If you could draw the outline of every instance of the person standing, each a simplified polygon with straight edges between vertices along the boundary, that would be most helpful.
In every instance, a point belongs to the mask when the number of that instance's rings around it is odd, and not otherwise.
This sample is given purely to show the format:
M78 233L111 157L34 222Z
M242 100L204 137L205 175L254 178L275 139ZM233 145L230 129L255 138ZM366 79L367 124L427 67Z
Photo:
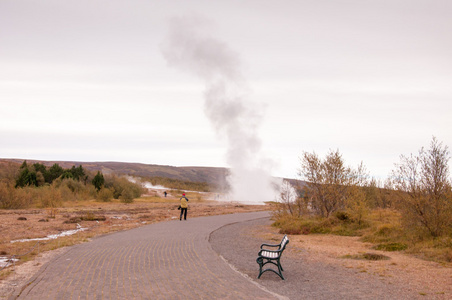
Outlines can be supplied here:
M180 208L181 206L180 220L182 220L182 216L184 216L184 220L186 220L187 216L188 203L189 199L186 197L185 193L183 193L181 198L180 199Z

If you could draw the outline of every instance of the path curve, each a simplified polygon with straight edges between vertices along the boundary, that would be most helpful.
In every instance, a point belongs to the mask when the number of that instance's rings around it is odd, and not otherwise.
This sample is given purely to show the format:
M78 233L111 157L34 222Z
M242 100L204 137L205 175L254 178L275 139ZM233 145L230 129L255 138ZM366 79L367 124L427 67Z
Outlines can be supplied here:
M247 275L260 285L282 296L292 299L314 299L318 300L341 299L410 299L450 299L450 295L443 293L431 293L427 296L409 284L405 284L391 277L384 277L355 269L346 267L344 263L334 264L314 258L315 252L304 249L296 249L290 242L284 252L281 262L284 268L284 275L286 280L282 281L277 275L271 272L264 273L261 278L257 280L258 266L255 260L260 243L278 243L279 241L262 239L269 231L268 227L272 222L267 218L225 225L213 232L210 237L211 247L229 263L234 266L242 273ZM281 234L278 239L283 238Z
M20 299L277 299L277 295L269 292L231 268L212 248L208 240L210 233L224 225L269 217L268 212L245 213L196 218L185 221L178 220L153 224L130 230L95 238L92 242L74 246L68 251L44 265L20 292L12 297Z

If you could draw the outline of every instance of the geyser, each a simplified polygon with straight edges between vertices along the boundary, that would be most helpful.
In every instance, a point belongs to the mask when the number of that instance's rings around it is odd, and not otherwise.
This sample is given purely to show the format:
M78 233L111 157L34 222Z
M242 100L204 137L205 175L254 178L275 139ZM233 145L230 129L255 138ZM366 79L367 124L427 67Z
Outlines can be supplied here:
M261 141L258 135L259 126L263 117L262 106L249 100L249 89L242 74L240 61L238 55L225 43L214 38L208 31L212 27L212 22L200 17L175 17L170 22L168 38L162 49L163 54L169 65L189 72L196 75L204 81L205 85L204 97L205 101L204 107L205 113L219 137L227 141L226 161L231 170L231 175L228 179L231 187L231 200L247 203L261 203L268 201L275 200L275 193L272 187L272 178L269 172L273 166L272 161L261 156Z

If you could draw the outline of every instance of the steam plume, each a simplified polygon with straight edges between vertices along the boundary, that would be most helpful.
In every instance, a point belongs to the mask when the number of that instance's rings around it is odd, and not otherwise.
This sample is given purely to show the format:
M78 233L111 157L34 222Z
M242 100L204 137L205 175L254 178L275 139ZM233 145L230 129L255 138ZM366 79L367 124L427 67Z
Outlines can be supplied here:
M259 105L251 102L248 98L250 92L242 74L239 56L226 44L212 37L207 31L213 24L207 20L197 17L180 17L171 19L168 39L163 48L163 54L169 65L187 71L196 75L204 81L205 85L204 96L205 100L204 111L219 136L227 141L227 147L226 160L231 169L231 175L228 179L231 186L233 199L242 202L260 202L272 200L274 193L271 188L271 179L267 171L272 161L260 159L261 141L258 136L258 130L263 114Z

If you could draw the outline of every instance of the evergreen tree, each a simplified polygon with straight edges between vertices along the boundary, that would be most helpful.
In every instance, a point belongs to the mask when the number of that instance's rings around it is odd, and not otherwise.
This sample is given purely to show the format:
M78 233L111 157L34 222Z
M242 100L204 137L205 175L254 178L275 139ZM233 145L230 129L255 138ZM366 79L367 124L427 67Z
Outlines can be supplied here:
M25 169L27 168L28 170L28 166L26 161L25 159L20 168L20 170Z
M86 175L84 170L82 166L81 165L77 167L73 166L72 167L70 170L71 175L72 173L72 178L75 180L84 180Z
M48 183L52 183L52 182L63 174L64 170L62 167L55 163L52 167L49 168L48 172L46 172L45 177L45 181Z
M37 163L33 164L33 167L36 172L41 172L44 176L47 172L46 166L40 163Z
M20 168L21 172L19 174L18 178L16 179L16 183L15 187L23 187L31 185L38 186L38 184L37 175L35 171L30 171L25 161L24 162Z
M92 181L92 183L97 190L98 191L102 188L105 182L105 180L103 175L99 170Z
M69 178L73 179L74 177L71 171L72 170L64 170L63 174L61 176L62 179L66 179Z

